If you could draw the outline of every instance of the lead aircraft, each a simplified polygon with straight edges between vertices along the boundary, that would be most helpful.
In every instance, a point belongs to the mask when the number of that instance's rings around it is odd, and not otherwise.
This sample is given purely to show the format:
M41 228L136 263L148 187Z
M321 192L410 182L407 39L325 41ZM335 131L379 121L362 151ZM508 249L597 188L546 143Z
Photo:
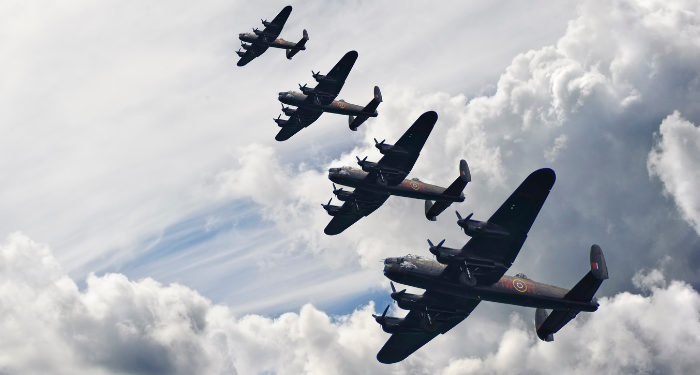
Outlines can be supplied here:
M312 76L318 83L317 87L312 88L299 84L300 92L291 91L279 93L278 99L282 104L282 112L291 118L284 120L279 116L274 120L281 128L275 139L280 142L288 139L301 130L314 122L325 112L340 114L349 116L349 128L354 131L370 117L378 116L376 110L382 99L379 88L375 86L374 91L374 98L364 107L348 103L343 100L335 100L343 86L358 56L357 51L349 51L341 59L330 71L327 75L312 72ZM285 103L299 108L284 107Z
M333 218L324 230L325 234L332 235L340 233L359 220L375 211L392 195L426 200L426 218L432 220L454 202L463 202L465 199L463 191L471 177L466 160L460 160L460 176L447 188L427 184L417 179L406 180L438 118L436 112L430 111L420 116L394 145L375 141L375 146L384 156L376 163L357 158L361 170L347 167L329 169L329 179L335 183L355 188L354 192L334 188L333 194L340 200L345 202L342 206L331 206L332 197L323 207ZM433 200L438 202L433 205Z
M604 280L608 278L608 271L601 248L597 245L592 246L590 252L591 270L570 290L533 281L520 273L513 277L504 275L517 256L535 219L555 182L555 173L550 169L542 169L532 172L487 222L459 218L458 224L472 237L461 249L443 247L444 239L436 246L429 241L430 252L436 256L436 261L413 255L385 259L384 275L392 281L391 298L395 300L400 308L410 310L406 318L386 317L388 306L382 315L373 315L384 331L393 334L377 355L378 362L393 363L401 361L440 334L446 333L466 318L482 300L535 308L535 324L538 337L544 341L553 341L553 335L582 311L592 312L598 309L599 305L594 295ZM396 282L427 290L422 295L408 294L405 289L397 292L392 282Z
M253 33L242 33L238 35L241 42L241 46L245 51L238 50L237 53L241 58L237 64L239 66L243 66L264 53L269 47L276 48L286 49L286 58L291 60L300 50L305 50L305 44L309 39L307 31L303 29L303 37L299 42L295 43L283 40L277 38L281 32L292 10L292 6L287 6L270 22L265 20L261 20L264 27L266 28L261 31L253 27ZM251 44L245 44L246 41Z

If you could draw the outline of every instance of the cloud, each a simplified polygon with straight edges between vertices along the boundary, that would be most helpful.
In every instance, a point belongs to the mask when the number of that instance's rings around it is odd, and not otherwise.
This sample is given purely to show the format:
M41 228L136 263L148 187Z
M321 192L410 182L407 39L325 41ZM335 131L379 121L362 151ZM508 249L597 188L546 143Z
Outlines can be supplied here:
M531 316L512 315L504 331L493 327L503 324L491 316L479 316L478 312L447 334L437 338L408 359L396 365L382 365L374 357L388 337L370 316L375 311L373 303L360 307L348 315L330 316L311 305L305 305L296 313L286 313L274 318L257 315L235 316L226 306L214 304L193 290L177 284L163 285L153 279L131 280L120 274L90 275L83 291L64 274L48 248L19 233L12 233L0 246L0 371L9 374L37 374L49 372L59 374L164 374L334 374L433 373L446 374L586 374L594 372L605 374L652 373L680 374L692 372L700 363L696 355L700 347L700 294L686 283L674 279L667 283L661 271L655 269L639 273L639 279L656 281L644 283L648 296L625 292L600 300L601 308L593 314L583 313L558 333L552 343L540 342L535 335ZM488 349L482 354L477 354L485 344ZM487 336L481 346L479 334Z
M657 177L663 182L664 194L672 198L684 219L697 230L696 231L700 236L700 128L682 117L680 112L676 111L664 119L659 128L659 132L655 134L655 144L648 157L647 164L648 172L651 177Z

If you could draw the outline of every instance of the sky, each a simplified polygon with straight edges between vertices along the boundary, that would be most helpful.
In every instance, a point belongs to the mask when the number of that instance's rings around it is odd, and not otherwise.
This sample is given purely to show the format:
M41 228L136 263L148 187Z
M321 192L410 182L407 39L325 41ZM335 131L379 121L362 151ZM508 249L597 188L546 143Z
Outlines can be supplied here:
M273 49L244 67L237 67L238 33L261 27L260 18L271 20L288 2L184 1L81 1L44 2L3 0L0 6L0 168L5 178L0 195L0 374L414 374L657 374L691 374L700 364L700 123L700 5L695 1L480 1L443 3L358 1L292 2L293 11L280 37L296 42L305 28L309 34L307 48L290 61ZM532 309L483 302L467 320L396 365L379 364L374 357L388 337L370 316L392 302L380 259L409 253L430 256L426 238L456 248L469 240L458 228L453 209L485 221L529 173L544 166L556 170L557 180L509 274L522 272L538 281L570 289L588 270L589 246L601 245L611 274L597 293L601 306L596 313L582 313L545 344L535 336ZM457 176L459 159L467 159L472 175L463 203L454 204L434 222L425 221L422 201L394 198L337 237L322 234L330 218L320 206L333 196L327 168L354 164L356 156L379 160L373 139L395 141L421 113L436 110L439 119L410 176L445 187ZM286 142L275 142L278 92L314 83L310 70L325 73L350 49L360 55L338 98L364 106L376 84L383 92L378 116L351 133L345 117L327 114ZM388 313L399 316L407 313L392 305Z

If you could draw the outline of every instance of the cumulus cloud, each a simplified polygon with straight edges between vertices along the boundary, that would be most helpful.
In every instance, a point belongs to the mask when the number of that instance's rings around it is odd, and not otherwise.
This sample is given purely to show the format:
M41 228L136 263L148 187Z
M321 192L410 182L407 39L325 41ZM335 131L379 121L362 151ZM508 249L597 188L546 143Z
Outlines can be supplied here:
M374 357L388 337L373 320L374 306L371 302L348 315L332 316L308 304L297 313L286 313L274 318L257 315L234 316L226 306L214 304L195 291L177 284L163 285L152 279L130 280L121 274L89 275L85 289L81 290L63 272L48 248L19 233L8 235L0 247L0 357L0 372L8 374L120 374L124 373L147 374L378 374L438 373L443 374L578 374L691 373L700 363L696 353L700 348L700 294L686 283L671 279L667 286L663 274L654 269L640 274L640 279L656 281L644 283L649 294L645 296L626 292L600 300L600 310L591 314L583 313L558 333L553 343L540 342L535 336L531 317L512 314L505 330L493 329L493 317L479 318L477 313L446 335L439 337L405 361L395 365L382 365ZM492 349L476 355L479 335L492 336Z
M684 219L700 234L700 128L682 117L680 113L676 111L663 120L655 137L655 144L648 157L647 164L649 175L653 177L657 177L663 182L664 194L672 198Z

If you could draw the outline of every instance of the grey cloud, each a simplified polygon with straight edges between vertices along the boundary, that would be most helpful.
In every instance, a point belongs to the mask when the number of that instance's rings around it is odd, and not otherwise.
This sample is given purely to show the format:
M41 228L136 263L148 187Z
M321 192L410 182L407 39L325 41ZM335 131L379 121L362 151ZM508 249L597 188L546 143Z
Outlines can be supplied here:
M700 129L690 122L681 117L680 112L675 112L663 120L656 134L654 147L648 156L647 165L648 171L650 176L659 178L664 183L664 192L674 200L682 216L695 228L696 232L700 235Z
M276 318L255 315L235 316L226 306L213 304L197 292L177 284L163 285L151 279L133 281L120 274L88 277L86 289L81 291L61 270L48 248L19 233L13 233L0 246L0 331L0 371L9 374L93 374L254 374L258 373L295 374L396 374L419 373L458 374L580 374L691 373L699 364L696 352L700 349L700 294L686 283L676 280L666 281L662 270L653 269L637 273L636 282L646 291L646 295L625 292L602 299L599 311L591 314L583 313L558 333L553 343L540 342L534 334L531 315L512 314L506 327L478 309L489 311L489 306L480 306L470 318L446 335L438 337L404 362L388 366L376 362L375 355L388 337L373 320L374 305L370 303L347 315L331 316L310 305L303 306L298 313L286 313Z

